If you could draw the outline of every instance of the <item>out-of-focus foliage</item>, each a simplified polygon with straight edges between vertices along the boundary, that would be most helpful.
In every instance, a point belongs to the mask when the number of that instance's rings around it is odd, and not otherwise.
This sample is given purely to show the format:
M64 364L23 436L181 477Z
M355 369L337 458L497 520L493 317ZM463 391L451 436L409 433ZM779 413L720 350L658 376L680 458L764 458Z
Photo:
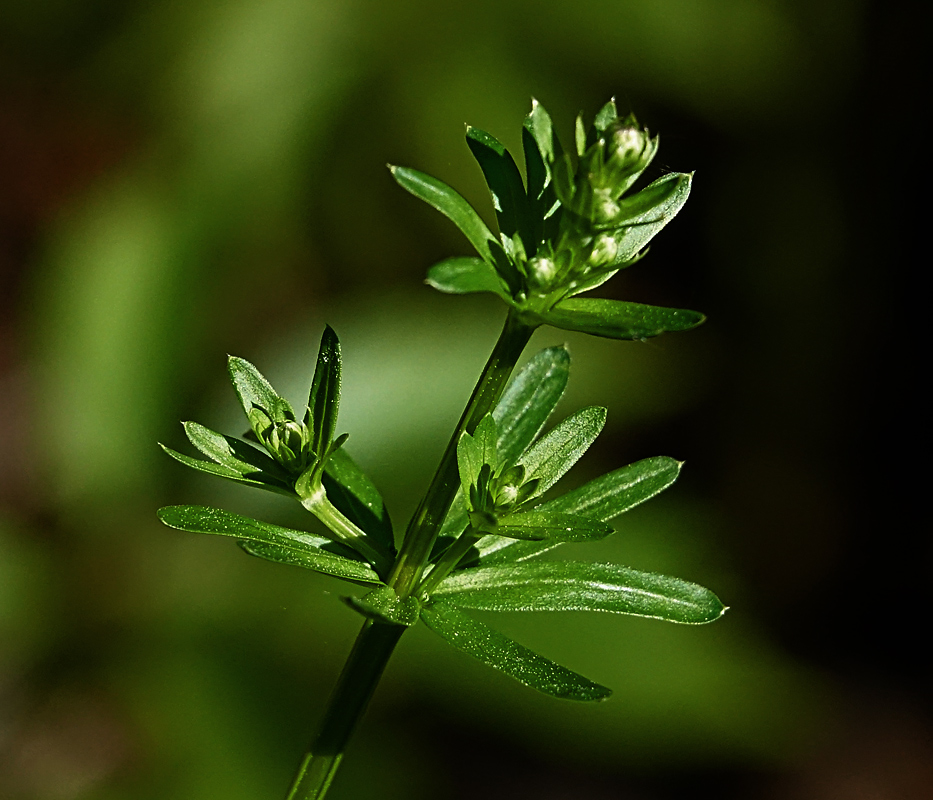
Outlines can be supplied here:
M661 451L688 462L676 491L629 515L619 535L578 557L630 563L715 586L734 610L713 629L663 628L643 621L563 615L514 620L505 633L617 690L596 709L555 705L413 633L390 667L352 757L366 768L340 776L333 798L457 796L464 740L508 744L521 732L519 751L485 766L489 781L552 765L610 776L700 770L787 771L834 730L837 692L786 641L829 579L849 522L829 451L846 437L839 372L851 357L845 333L856 329L838 291L856 231L838 138L851 135L843 104L854 93L867 27L863 3L715 0L495 1L464 6L404 0L81 3L11 0L0 6L0 265L3 279L0 372L5 429L0 436L0 796L13 798L250 800L281 795L355 633L358 616L328 598L337 581L247 557L221 542L165 529L153 511L168 502L204 502L288 525L304 525L276 496L249 499L180 468L155 447L185 441L175 419L209 419L225 431L243 423L222 368L228 351L269 366L268 378L294 401L310 381L318 333L326 321L339 329L345 354L341 428L355 432L347 448L379 485L397 521L411 513L496 334L502 314L493 297L438 297L421 283L429 264L470 250L451 225L394 186L384 163L414 164L460 189L476 208L487 208L484 184L461 139L466 119L520 150L515 123L535 95L549 108L565 142L581 104L589 117L609 94L663 139L662 162L648 170L696 172L691 202L652 248L650 272L634 266L606 286L612 297L703 309L712 322L692 336L627 346L554 330L536 333L532 350L567 341L576 373L559 414L593 403L609 405L607 429L577 481ZM389 459L408 440L405 460Z

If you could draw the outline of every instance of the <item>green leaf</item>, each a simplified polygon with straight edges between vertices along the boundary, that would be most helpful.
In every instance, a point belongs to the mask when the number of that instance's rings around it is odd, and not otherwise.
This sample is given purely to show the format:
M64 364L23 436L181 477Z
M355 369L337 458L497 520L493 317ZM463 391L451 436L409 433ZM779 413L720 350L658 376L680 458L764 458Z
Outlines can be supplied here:
M334 330L328 324L323 334L318 354L309 397L308 408L310 413L312 438L311 445L314 452L319 458L323 458L334 439L337 418L339 407L341 379L341 357L339 340Z
M617 251L613 266L626 265L641 252L656 235L669 223L685 204L689 196L692 183L692 174L671 173L659 179L634 195L621 201L622 228L615 237Z
M261 408L272 417L273 421L285 421L281 411L288 410L291 414L291 419L295 418L294 413L289 404L275 392L271 385L262 375L254 365L240 357L228 356L228 368L232 383L247 417L254 406Z
M571 298L559 302L550 310L540 315L544 322L559 328L578 331L608 338L624 340L641 340L668 332L690 330L705 321L705 316L699 312L682 309L674 309L606 299L584 298Z
M287 477L279 465L264 453L248 443L213 431L197 423L184 421L183 425L188 439L199 451L219 464L230 468L243 475L264 472L286 483Z
M445 293L460 294L483 292L492 292L506 299L510 296L496 271L488 262L476 257L453 257L440 262L429 269L426 282L433 287Z
M587 407L569 417L536 442L518 460L526 467L526 481L537 478L540 482L536 491L536 496L542 494L566 473L589 447L601 431L606 419L606 409L599 407Z
M471 486L476 485L483 463L479 447L471 435L463 431L457 446L457 461L462 491L467 495Z
M537 507L536 512L555 512L607 522L654 496L672 484L679 474L681 463L667 457L654 457L620 468ZM524 561L538 556L562 543L553 539L535 542L488 536L477 542L478 564L483 566Z
M610 99L597 113L594 119L593 127L596 131L603 132L616 122L618 115L614 99Z
M518 232L528 257L534 256L536 244L528 201L522 177L511 155L499 141L485 131L468 126L466 133L468 145L482 170L491 194L501 234L511 239Z
M439 180L416 170L389 165L389 169L400 186L427 203L448 217L464 234L484 260L495 263L490 247L490 242L498 244L495 237L477 213L463 197L451 187Z
M556 512L583 516L604 522L608 521L653 497L675 482L680 472L682 463L668 457L653 457L636 462L595 479L559 497L538 506L536 510L542 512Z
M333 453L326 462L323 479L323 484L329 500L336 508L374 540L378 548L391 555L395 553L395 549L392 524L383 499L377 488L345 450L339 449Z
M533 177L538 171L538 167L533 167L534 163L540 161L549 175L549 166L562 151L561 145L554 132L551 117L542 105L532 98L532 110L525 118L523 124L523 135L528 134L536 147L532 151L527 140L523 138L524 149L529 183L527 196L535 199L543 189L546 181L537 176ZM535 152L539 154L535 159Z
M329 558L329 553L322 554L269 543L247 540L238 540L237 543L242 550L248 554L272 562L306 569L340 578L352 583L369 585L380 581L378 575L365 564L354 560ZM324 539L328 547L335 544Z
M600 227L612 228L639 224L665 218L668 222L683 206L687 199L692 185L692 174L682 173L668 173L634 194L628 195L619 200L620 211L613 218L613 222Z
M582 112L575 118L575 143L577 155L580 159L583 157L588 147L587 132L583 119Z
M345 579L370 583L381 583L379 576L350 549L323 537L274 525L215 508L196 506L169 506L159 510L158 515L161 521L170 527L191 532L229 536L247 542L271 546L267 548L243 545L248 552L261 557L296 565Z
M532 511L514 513L500 520L497 531L498 535L524 539L544 539L554 543L589 541L604 538L613 532L613 528L605 523L582 516L542 510L539 508ZM520 536L510 533L511 529L519 529L527 535Z
M560 346L545 349L536 354L508 385L492 414L500 433L497 442L500 464L512 466L538 435L563 394L569 377L570 357L565 347Z
M410 626L418 621L421 611L421 605L417 598L410 596L403 599L399 598L393 588L389 586L381 586L361 598L353 597L343 597L344 601L352 608L367 617L381 622L399 625Z
M441 527L438 542L445 537L450 538L456 538L463 532L469 523L467 504L461 484L461 488L458 488L453 501Z
M480 420L473 433L473 438L478 448L481 464L488 464L494 468L498 466L497 445L498 433L496 423L491 412Z
M676 578L633 570L619 565L572 562L531 562L457 571L443 580L435 591L434 596L462 608L493 611L601 611L649 617L673 622L695 624L710 622L720 617L726 609L716 596L705 588Z
M611 694L611 690L592 681L536 653L445 603L436 602L421 609L421 618L429 628L454 647L487 665L501 671L525 685L557 698L580 701L603 700Z
M293 488L287 484L251 468L247 474L255 477L248 478L240 471L224 465L198 460L182 454L160 443L160 447L170 456L181 463L199 471L235 481L240 483L293 497L294 493Z
M548 538L549 530L546 526L521 525L519 521L514 524L505 523L511 516L496 523L490 527L482 521L481 515L471 514L471 519L480 518L474 526L477 533L486 532L498 537L506 537L517 540L537 542Z
M461 484L465 493L469 492L470 486L478 485L480 472L484 465L489 465L491 473L497 465L496 446L497 432L495 422L491 414L487 414L480 422L472 435L466 432L462 434L457 447L457 458Z

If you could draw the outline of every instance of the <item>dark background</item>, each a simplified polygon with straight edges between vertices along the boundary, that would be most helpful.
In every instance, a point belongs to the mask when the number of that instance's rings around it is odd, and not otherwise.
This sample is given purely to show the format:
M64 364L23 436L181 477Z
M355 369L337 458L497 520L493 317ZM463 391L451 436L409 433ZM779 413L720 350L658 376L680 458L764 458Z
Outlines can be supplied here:
M502 306L494 297L443 298L421 283L426 267L469 246L448 221L396 188L383 164L412 165L452 183L490 218L483 182L462 140L465 121L488 130L517 151L522 117L537 96L569 141L576 111L592 115L610 95L663 139L653 173L697 170L692 199L640 264L604 286L606 296L702 309L710 319L700 330L630 345L540 331L532 349L567 340L576 366L563 413L592 402L610 407L607 430L567 484L639 458L666 453L688 462L678 486L618 521L619 535L583 554L682 576L714 588L732 610L712 627L682 628L645 620L553 614L495 621L519 640L616 689L610 702L583 708L542 697L454 653L424 630L405 638L331 794L332 798L673 798L691 792L726 798L872 800L926 798L933 783L933 735L929 719L928 524L921 511L919 356L924 251L908 243L921 221L917 51L910 12L843 0L610 0L576 3L518 0L448 4L414 0L171 2L13 0L0 6L0 606L0 797L12 800L281 798L358 626L335 580L245 557L232 543L161 528L153 511L168 503L211 503L286 524L307 524L290 506L201 478L159 454L156 440L184 450L179 418L237 434L244 424L224 374L226 352L249 358L296 401L306 389L323 323L334 324L344 344L345 392L339 429L352 433L348 448L376 479L398 524L415 505L501 324Z

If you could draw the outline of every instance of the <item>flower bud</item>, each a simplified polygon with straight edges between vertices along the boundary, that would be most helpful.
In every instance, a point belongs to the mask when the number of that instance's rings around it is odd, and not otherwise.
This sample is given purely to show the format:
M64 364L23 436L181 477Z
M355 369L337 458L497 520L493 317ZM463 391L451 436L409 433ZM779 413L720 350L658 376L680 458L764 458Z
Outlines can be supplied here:
M635 127L626 125L615 130L611 138L612 146L607 166L615 170L625 171L633 168L640 168L644 153L650 141L646 132Z
M527 276L530 287L536 289L545 289L549 288L557 272L557 266L555 262L552 258L544 257L537 257L530 259L527 263Z
M300 471L306 464L305 444L308 438L306 428L300 423L290 420L276 422L265 431L261 439L269 452L277 462L290 471Z
M588 264L593 267L600 267L607 266L614 261L618 252L618 244L613 236L606 234L602 234L595 238L588 260Z

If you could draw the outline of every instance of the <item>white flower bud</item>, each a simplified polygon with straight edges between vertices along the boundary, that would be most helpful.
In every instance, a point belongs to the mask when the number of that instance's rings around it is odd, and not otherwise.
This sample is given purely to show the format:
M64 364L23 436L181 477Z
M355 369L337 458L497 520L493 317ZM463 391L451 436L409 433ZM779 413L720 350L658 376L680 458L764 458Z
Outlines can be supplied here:
M535 257L527 262L529 283L536 288L544 288L548 287L555 276L557 271L557 265L553 259L545 257Z
M615 258L618 251L618 245L614 237L606 234L602 234L596 238L588 260L589 265L595 267L605 266L611 263Z

